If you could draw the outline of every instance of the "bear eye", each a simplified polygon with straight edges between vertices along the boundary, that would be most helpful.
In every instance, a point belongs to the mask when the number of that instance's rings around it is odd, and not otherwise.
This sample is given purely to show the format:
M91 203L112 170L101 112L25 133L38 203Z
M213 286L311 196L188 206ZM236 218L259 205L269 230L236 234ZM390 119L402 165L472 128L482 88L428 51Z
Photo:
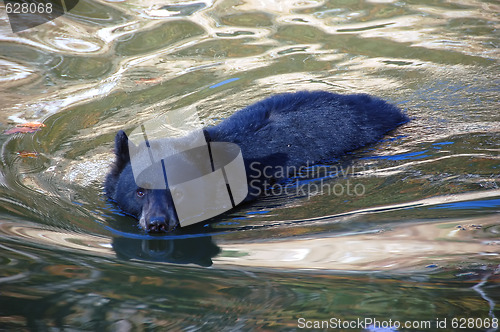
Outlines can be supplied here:
M145 194L145 193L142 189L138 189L136 192L136 195L140 198L142 198Z

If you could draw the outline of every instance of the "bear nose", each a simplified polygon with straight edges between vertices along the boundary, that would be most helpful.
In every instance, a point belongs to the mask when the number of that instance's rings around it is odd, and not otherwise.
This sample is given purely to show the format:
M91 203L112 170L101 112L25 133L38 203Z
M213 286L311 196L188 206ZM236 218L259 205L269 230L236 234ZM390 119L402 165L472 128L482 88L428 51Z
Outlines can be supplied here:
M166 232L168 227L168 226L164 217L151 217L147 223L146 227L148 232L153 232L157 233L162 232Z

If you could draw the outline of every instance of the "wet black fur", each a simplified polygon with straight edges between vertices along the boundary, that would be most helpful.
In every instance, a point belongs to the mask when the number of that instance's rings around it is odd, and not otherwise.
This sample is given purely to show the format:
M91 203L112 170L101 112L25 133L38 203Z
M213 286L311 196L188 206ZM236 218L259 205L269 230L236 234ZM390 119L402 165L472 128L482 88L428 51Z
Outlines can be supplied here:
M237 143L241 149L247 172L247 181L254 180L255 188L249 188L248 200L256 199L261 193L259 189L270 183L282 180L278 174L279 169L298 167L307 163L311 164L340 156L348 152L376 142L399 125L408 121L408 117L396 107L378 98L363 94L343 95L320 91L313 92L304 91L277 95L258 102L239 111L215 126L205 128L206 136L212 141ZM124 131L118 131L115 140L115 151L116 159L106 179L105 188L107 196L114 200L124 211L134 216L149 218L160 216L166 219L167 224L166 231L172 230L178 223L171 198L167 190L156 190L147 192L147 199L137 197L137 187L133 178L128 147L128 139ZM258 177L260 170L266 166L271 166L271 174L277 175L270 178Z

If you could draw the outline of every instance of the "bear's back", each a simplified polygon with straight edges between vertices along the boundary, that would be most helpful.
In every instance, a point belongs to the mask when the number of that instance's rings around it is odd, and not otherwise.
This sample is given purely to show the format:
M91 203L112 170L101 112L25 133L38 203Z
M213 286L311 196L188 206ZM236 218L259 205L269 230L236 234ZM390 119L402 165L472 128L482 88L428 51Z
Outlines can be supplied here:
M223 141L236 143L240 146L244 158L250 160L265 160L274 154L283 160L283 167L295 167L341 156L347 152L375 142L380 139L383 135L409 119L398 108L378 98L364 94L344 95L321 91L310 92L304 91L273 96L240 110L216 126L207 128L207 132L213 141Z

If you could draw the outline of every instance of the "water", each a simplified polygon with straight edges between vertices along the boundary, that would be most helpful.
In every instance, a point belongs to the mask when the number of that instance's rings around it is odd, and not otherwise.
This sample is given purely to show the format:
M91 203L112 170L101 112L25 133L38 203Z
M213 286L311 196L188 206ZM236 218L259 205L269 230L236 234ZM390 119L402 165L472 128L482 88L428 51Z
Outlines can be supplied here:
M0 141L1 145L0 184L0 328L7 330L241 330L295 330L305 327L343 327L340 321L363 320L354 330L452 330L460 326L484 330L499 330L490 324L500 317L499 130L499 5L493 1L398 2L394 1L340 2L306 1L223 1L212 2L80 1L71 13L45 25L13 35L3 10L0 23ZM377 144L318 167L330 176L312 170L308 180L299 179L308 190L268 197L175 235L149 236L141 232L134 220L121 214L102 194L102 181L112 160L113 137L120 128L129 132L142 123L176 108L192 107L206 126L217 122L239 109L272 94L305 89L344 93L365 92L381 97L401 107L413 119ZM8 134L18 123L41 122L46 126L34 133ZM395 321L411 325L397 328Z

